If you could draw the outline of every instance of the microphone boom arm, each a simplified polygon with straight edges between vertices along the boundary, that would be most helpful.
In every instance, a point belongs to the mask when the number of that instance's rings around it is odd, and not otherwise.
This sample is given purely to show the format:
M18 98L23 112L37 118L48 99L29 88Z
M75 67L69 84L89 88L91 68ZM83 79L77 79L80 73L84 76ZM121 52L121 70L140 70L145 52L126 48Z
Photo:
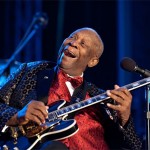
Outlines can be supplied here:
M46 26L48 22L48 18L47 14L38 12L39 13L36 13L34 18L31 24L28 28L28 29L25 34L24 36L18 45L12 56L8 59L8 61L3 69L0 70L0 76L2 76L8 69L11 64L15 59L16 57L21 51L24 47L34 35L39 28L39 27Z
M34 30L31 30L33 31L29 34L28 35L24 40L25 41L20 42L22 43L18 45L21 45L17 47L17 48L13 54L9 59L5 67L1 70L0 71L0 76L2 76L11 64L15 59L16 57L21 51L31 38L33 37L36 32L37 28L34 28Z

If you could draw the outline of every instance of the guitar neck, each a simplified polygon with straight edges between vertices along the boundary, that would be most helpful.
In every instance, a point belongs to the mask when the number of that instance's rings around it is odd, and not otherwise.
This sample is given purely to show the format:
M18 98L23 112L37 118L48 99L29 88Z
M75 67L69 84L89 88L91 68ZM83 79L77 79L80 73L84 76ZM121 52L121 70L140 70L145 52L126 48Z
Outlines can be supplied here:
M133 90L147 85L150 84L150 77L146 78L145 78L135 82L129 84L122 87L129 89L127 90L132 91Z
M60 117L68 114L82 109L93 105L99 103L101 103L111 98L105 93L107 92L103 93L94 97L88 99L84 101L81 101L77 103L72 104L72 105L67 106L55 111L56 112L51 112L53 113L58 117ZM130 92L131 91L133 90L144 86L150 84L150 77L146 78L145 78L141 80L131 83L127 85L123 86L123 88L127 88Z

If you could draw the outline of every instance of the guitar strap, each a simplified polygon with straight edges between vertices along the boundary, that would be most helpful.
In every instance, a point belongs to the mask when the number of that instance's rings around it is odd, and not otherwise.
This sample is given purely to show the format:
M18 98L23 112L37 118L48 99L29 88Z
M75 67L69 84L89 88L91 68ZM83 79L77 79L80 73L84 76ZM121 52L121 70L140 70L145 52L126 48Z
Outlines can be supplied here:
M99 88L93 84L84 80L82 84L77 88L75 90L71 98L71 102L67 105L69 105L80 102L81 101L85 99L87 92L89 93L90 97L93 97L99 94L104 93L104 90L103 90ZM69 114L68 119L70 119L74 118L74 117L76 113L76 112Z
M90 97L93 97L99 94L101 94L105 92L105 91L97 87L93 84L89 82L88 83L85 79L82 84L77 88L75 90L71 98L71 103L69 104L72 104L78 102L79 102L85 99L87 91L89 93Z
M84 80L82 84L77 88L75 90L71 98L71 100L69 104L67 105L69 105L80 102L81 101L85 99L87 91L88 91L88 85L86 81ZM76 113L77 112L72 112L74 113L69 114L68 119L70 119L74 118L74 117Z
M82 84L77 88L75 89L71 98L71 104L78 102L85 99L86 94L87 90L87 85L86 87L87 82L84 80Z

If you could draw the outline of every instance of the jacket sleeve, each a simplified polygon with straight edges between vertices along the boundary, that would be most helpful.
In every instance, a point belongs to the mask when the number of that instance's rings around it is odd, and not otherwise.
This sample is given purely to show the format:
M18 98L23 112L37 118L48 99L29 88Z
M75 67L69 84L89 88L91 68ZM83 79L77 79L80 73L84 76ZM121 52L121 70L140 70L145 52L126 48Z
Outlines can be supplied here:
M124 127L123 127L120 125L118 120L116 116L116 112L112 111L108 111L110 110L106 107L104 107L102 112L103 114L103 119L102 123L105 131L105 137L108 144L110 148L110 149L131 150L141 150L142 148L142 143L135 130L133 120L131 116L130 116L128 121Z
M123 134L124 139L123 143L123 147L130 149L137 150L143 149L142 148L142 141L141 143L140 139L135 132L133 121L132 117L130 116L129 120L128 121L124 127L121 127L120 125L121 130Z
M20 81L26 67L26 64L22 64L16 72L9 76L9 77L4 85L4 86L1 87L0 92L0 122L1 122L0 126L0 130L1 132L6 123L12 116L18 112L18 109L16 108L12 108L14 107L9 106L9 100L13 91L17 85Z
M0 123L1 121L0 127L0 131L2 131L7 121L18 112L18 110L14 108L9 106L6 104L0 103Z

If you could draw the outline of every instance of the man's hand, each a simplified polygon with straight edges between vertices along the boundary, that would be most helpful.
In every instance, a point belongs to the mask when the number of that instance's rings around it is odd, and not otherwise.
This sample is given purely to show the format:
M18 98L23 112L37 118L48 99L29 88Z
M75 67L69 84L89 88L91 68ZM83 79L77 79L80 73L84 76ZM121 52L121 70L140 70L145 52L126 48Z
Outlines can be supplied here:
M25 124L29 121L33 121L37 123L39 125L46 122L45 121L45 120L48 116L48 110L47 112L48 106L45 106L43 102L40 102L38 101L33 100L26 105L26 106L11 118L7 123L7 125L11 126L14 125L12 126L17 125L21 125Z
M130 92L126 89L125 88L121 88L117 85L115 85L115 89L113 90L109 90L107 91L107 95L115 101L115 105L109 103L106 105L110 108L112 108L112 109L117 111L118 115L118 116L120 120L121 125L124 126L128 120L131 112L131 108L132 96Z

